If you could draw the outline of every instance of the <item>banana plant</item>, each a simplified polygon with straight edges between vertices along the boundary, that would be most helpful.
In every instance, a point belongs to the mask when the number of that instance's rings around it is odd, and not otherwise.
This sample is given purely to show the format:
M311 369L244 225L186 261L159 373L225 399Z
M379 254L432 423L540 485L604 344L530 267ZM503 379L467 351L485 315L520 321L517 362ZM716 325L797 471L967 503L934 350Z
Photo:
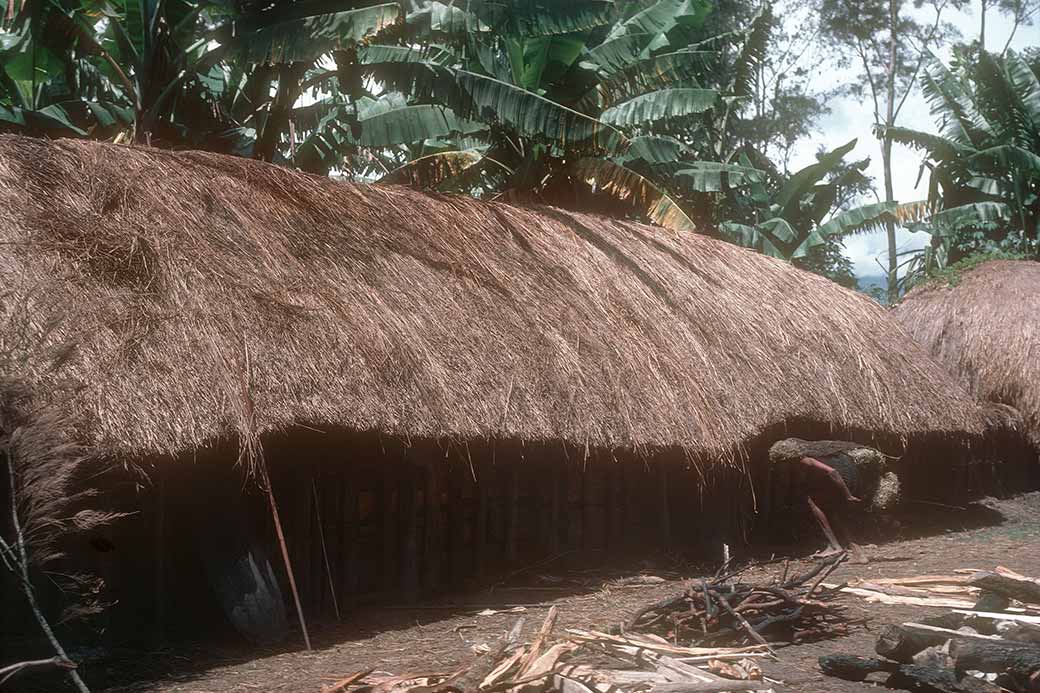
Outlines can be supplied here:
M855 139L834 150L819 154L816 162L773 184L763 176L745 175L746 186L732 186L728 204L722 206L723 214L729 217L719 223L720 233L730 241L772 256L791 261L806 258L813 249L851 234L870 231L880 227L887 219L898 219L898 204L884 202L865 205L846 210L836 209L842 191L862 179L867 160L846 166L843 159L856 147Z
M373 81L417 104L439 104L467 122L485 123L484 132L455 133L471 146L446 146L440 133L412 150L416 171L409 172L411 158L392 172L395 180L403 178L432 187L455 187L463 173L454 166L432 166L438 147L447 160L458 164L461 152L479 152L482 158L466 156L465 178L477 179L472 169L497 177L497 194L560 204L597 206L601 211L621 200L623 213L637 213L677 230L703 226L710 216L682 197L695 188L721 190L722 181L757 175L750 167L707 160L688 143L700 132L711 131L721 112L739 99L740 77L725 85L711 85L713 52L694 39L713 7L707 0L661 0L628 18L614 17L612 3L578 3L570 12L587 23L581 31L551 15L559 6L545 3L541 21L530 16L520 25L500 22L492 33L478 3L452 7L451 14L440 3L424 3L405 22L431 32L441 42L413 41L422 46L373 44L359 50L360 59ZM753 65L767 35L769 16L764 11L749 30L725 39L738 46L738 63ZM453 173L452 180L412 175L421 170L423 174Z
M960 58L951 68L932 56L923 77L923 90L941 132L936 134L903 128L890 128L887 132L895 141L922 151L925 156L921 172L928 171L928 210L913 228L932 234L931 248L939 261L955 262L971 253L1001 251L1040 254L1040 81L1036 67L1010 49L1003 58L987 53ZM913 262L911 268L928 269L935 262Z

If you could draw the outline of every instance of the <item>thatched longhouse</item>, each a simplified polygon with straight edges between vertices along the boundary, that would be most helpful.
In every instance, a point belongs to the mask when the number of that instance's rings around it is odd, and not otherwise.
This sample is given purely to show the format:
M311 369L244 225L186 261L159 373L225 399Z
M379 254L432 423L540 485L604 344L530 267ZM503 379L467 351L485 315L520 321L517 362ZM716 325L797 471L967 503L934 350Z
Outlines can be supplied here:
M101 570L116 585L163 589L192 582L189 574L169 575L191 553L217 560L238 535L233 518L257 510L241 479L215 483L237 460L270 473L307 609L327 609L333 586L343 596L401 589L410 594L534 552L699 538L718 548L718 534L769 502L760 477L768 445L783 436L853 439L921 463L929 445L961 445L982 430L976 405L877 305L818 276L711 238L550 208L528 209L396 188L341 184L258 162L204 153L179 153L75 141L48 142L2 135L0 142L0 341L8 357L2 368L28 386L33 402L67 411L78 439L102 456L148 473L154 482L128 501L145 509L111 555L139 545L155 546L153 577L123 578L114 566ZM228 586L200 569L195 581ZM253 527L268 542L269 526Z
M1029 261L997 260L983 263L956 276L952 283L932 283L913 290L895 310L895 315L909 333L931 352L932 356L959 378L979 399L1011 406L1020 412L1030 435L1040 445L1040 263Z

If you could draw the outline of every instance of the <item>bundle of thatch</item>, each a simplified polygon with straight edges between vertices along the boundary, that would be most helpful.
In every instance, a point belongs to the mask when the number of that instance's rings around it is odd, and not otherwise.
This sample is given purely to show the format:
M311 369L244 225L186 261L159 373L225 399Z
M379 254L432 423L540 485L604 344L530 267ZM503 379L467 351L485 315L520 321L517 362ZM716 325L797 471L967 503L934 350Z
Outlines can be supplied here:
M895 310L898 321L938 360L962 380L979 399L1011 406L1019 411L1032 438L1040 444L1040 262L1000 260L983 263L958 275L953 282L928 284L911 292ZM993 425L1014 426L1014 414L992 408L988 416Z
M223 437L256 435L298 426L438 439L552 441L603 449L676 450L705 460L726 459L763 431L825 429L832 435L896 441L979 431L977 407L873 301L782 262L698 235L677 235L655 227L550 209L524 209L397 188L341 184L253 161L203 153L177 153L75 141L51 142L0 136L0 261L3 338L37 345L23 362L41 398L51 391L53 361L65 360L60 378L78 388L69 403L90 422L83 434L94 445L123 457L183 453Z

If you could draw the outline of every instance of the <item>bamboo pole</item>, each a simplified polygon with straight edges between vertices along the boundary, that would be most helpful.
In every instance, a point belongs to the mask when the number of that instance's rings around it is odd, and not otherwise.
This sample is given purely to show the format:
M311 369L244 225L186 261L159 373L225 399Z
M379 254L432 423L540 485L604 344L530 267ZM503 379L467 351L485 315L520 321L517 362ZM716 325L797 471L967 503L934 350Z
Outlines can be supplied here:
M335 584L328 555L324 529L321 517L320 508L316 484L312 475L311 482L317 526L319 533L320 544L324 561L332 602L337 620L341 620Z
M311 643L293 569L291 563L276 502L265 460L264 462L264 483L273 522L294 601L306 648L308 652L312 650Z
M165 530L166 481L162 465L159 465L156 470L156 497L155 534L155 585L156 591L155 634L160 643L164 638L166 622L166 553Z

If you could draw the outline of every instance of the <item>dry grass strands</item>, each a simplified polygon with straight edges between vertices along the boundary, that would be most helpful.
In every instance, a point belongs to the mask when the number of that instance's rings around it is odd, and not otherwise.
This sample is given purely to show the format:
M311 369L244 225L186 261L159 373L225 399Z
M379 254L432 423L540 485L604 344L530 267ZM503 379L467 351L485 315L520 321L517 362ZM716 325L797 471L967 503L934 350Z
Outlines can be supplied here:
M982 429L976 406L871 300L784 263L702 236L548 208L528 209L386 187L341 184L258 162L205 153L178 153L77 141L51 142L4 136L0 138L0 311L27 300L37 333L62 309L74 314L44 338L45 346L76 345L63 375L80 388L72 404L89 424L82 435L94 448L123 458L188 452L219 438L240 436L247 451L261 434L302 425L424 438L556 441L604 449L675 450L706 460L739 460L741 445L774 426L823 428L861 438L905 442L918 435L976 434ZM40 357L26 366L36 394L49 392L51 378Z
M1040 443L1040 294L1040 262L1000 260L984 263L962 274L955 285L927 285L911 292L895 310L895 314L904 327L943 364L960 377L979 399L1010 405L1021 412L1034 443ZM1007 414L994 410L990 418L1009 418ZM993 420L993 425L1011 425L1013 421Z

